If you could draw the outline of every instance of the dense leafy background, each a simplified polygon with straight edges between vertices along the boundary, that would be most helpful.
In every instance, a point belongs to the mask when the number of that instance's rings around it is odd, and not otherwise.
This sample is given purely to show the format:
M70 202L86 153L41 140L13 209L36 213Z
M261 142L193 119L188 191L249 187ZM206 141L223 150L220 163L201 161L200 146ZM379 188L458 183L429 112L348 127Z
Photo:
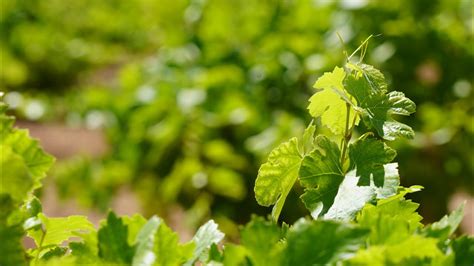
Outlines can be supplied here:
M423 206L420 210L427 222L439 219L446 211L448 199L455 191L472 192L473 160L471 149L474 130L472 76L474 53L472 43L473 28L472 3L468 0L408 1L227 1L223 0L165 1L140 0L126 1L62 1L16 0L3 3L0 28L4 37L0 44L2 59L0 87L10 92L5 97L15 114L29 120L50 121L91 128L104 128L110 149L102 158L76 157L61 161L52 175L62 196L77 198L83 205L106 210L119 187L128 186L140 197L145 216L157 213L166 218L177 204L186 210L186 223L194 229L212 214L222 224L230 224L229 218L240 223L249 220L251 213L266 213L266 209L256 207L252 189L258 168L271 149L290 137L300 135L310 118L305 110L315 79L343 61L343 49L351 51L370 34L381 34L371 40L367 61L383 70L393 89L402 91L419 106L416 116L401 119L417 132L413 141L398 141L390 144L397 150L402 185L422 184L426 191L411 196ZM286 202L300 207L283 209L282 214L289 222L307 212L291 192ZM340 33L346 44L342 48L335 32Z

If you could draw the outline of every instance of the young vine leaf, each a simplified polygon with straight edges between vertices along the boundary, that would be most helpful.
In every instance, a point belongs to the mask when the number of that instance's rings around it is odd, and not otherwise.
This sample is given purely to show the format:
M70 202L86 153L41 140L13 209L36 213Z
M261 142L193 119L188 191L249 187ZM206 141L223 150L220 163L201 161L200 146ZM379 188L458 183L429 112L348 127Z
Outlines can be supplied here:
M299 173L301 185L306 188L304 193L301 198L306 206L311 212L312 216L316 217L327 212L329 208L333 203L339 187L344 177L343 169L340 163L340 158L341 154L337 144L331 141L326 136L318 136L316 139L316 144L317 148L306 156L303 159Z
M387 94L385 89L381 89L380 85L375 85L374 80L366 77L370 76L363 71L355 70L353 74L348 75L345 80L345 87L348 93L354 97L357 101L357 110L362 116L364 123L370 128L374 128L377 132L379 136L387 140L394 140L399 137L413 138L414 134L413 130L408 126L393 119L391 115L408 115L414 112L416 108L415 104L402 93L394 91Z
M275 221L277 220L287 196L297 179L302 157L298 149L298 141L296 138L292 138L287 142L283 143L273 150L268 157L268 161L261 166L259 170L254 189L257 202L263 206L269 206L275 204L272 215Z
M356 169L356 174L361 177L358 182L358 186L369 186L372 180L377 187L383 187L385 177L384 164L390 163L396 157L396 152L381 141L373 138L365 138L357 141L349 146L350 169Z
M343 84L344 79L346 75L344 69L337 67L331 72L327 72L317 80L313 87L321 90L318 91L309 99L310 103L308 107L309 113L316 118L321 117L321 123L330 129L335 135L343 135L345 130L346 121L346 117L348 109L346 100L340 95L345 95L345 90ZM351 122L355 119L355 124L358 125L358 117L354 110L350 107L350 113L349 118ZM352 102L353 105L356 102Z

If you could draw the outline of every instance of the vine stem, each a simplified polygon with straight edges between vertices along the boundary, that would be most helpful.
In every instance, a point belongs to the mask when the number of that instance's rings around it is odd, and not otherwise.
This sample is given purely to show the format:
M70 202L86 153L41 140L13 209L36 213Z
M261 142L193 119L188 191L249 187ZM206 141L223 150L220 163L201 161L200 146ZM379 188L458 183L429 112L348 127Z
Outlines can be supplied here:
M341 158L341 165L343 165L345 161L346 154L349 141L351 136L351 132L349 130L350 109L350 106L347 102L346 105L346 111L347 109L346 116L345 127L343 139L343 144Z
M41 252L43 243L45 238L46 232L47 231L42 228L41 229L42 233L43 233L41 237L41 239L39 245L37 249L37 253L35 257L35 266L38 262L40 253Z

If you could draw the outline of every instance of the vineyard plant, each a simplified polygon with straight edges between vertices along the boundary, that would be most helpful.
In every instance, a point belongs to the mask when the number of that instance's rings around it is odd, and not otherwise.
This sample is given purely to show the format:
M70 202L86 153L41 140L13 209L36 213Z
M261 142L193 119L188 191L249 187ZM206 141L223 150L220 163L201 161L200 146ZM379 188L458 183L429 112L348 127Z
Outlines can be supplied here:
M433 224L423 225L417 210L419 205L406 197L412 193L423 193L423 187L415 185L407 187L401 186L395 149L390 147L391 143L401 138L414 138L414 132L411 127L401 122L399 116L408 116L416 111L415 103L399 91L390 90L383 74L373 66L363 63L368 44L367 40L351 54L345 54L344 64L320 76L314 84L314 93L309 100L308 111L313 120L309 123L301 136L296 136L276 146L269 154L266 162L260 166L254 186L256 204L273 208L265 217L254 215L248 223L240 227L238 241L228 240L215 221L210 220L199 227L192 239L182 243L178 234L160 217L151 214L147 220L142 215L118 216L110 209L106 218L97 227L84 216L50 217L42 212L41 202L35 195L55 159L44 151L37 140L30 137L28 131L14 127L14 118L7 114L7 105L2 103L0 107L1 186L0 191L0 265L249 265L474 265L474 237L456 233L464 215L464 204ZM295 223L279 218L283 208L293 208L294 203L285 201L292 192L297 194L307 210L307 216L298 218ZM31 248L25 249L23 243L27 238L35 243Z

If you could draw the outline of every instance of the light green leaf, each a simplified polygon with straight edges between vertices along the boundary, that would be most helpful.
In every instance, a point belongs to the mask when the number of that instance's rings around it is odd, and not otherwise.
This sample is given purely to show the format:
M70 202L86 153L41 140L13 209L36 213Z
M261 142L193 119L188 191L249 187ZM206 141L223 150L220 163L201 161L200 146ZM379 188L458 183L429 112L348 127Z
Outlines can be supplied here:
M26 199L28 195L32 190L34 182L33 179L29 173L23 159L20 155L14 153L12 149L8 146L0 144L0 151L1 155L0 160L0 169L1 177L0 194L8 194L11 198L17 202L21 202Z
M423 219L416 211L419 205L396 195L389 198L380 200L378 201L376 206L369 204L366 205L359 214L357 218L358 224L365 228L370 229L369 243L372 245L390 244L399 243L407 238L423 225L419 222Z
M464 215L464 209L465 203L464 203L449 215L445 215L442 219L424 228L423 232L426 236L433 237L440 239L446 239L455 232L462 220Z
M98 231L98 238L99 242L98 245L99 249L98 251L99 257L109 262L118 263L130 264L132 261L134 250L127 242L128 234L128 228L124 223L121 218L117 217L114 212L109 212L106 222Z
M177 233L173 232L165 223L161 222L154 238L154 243L153 252L156 257L153 265L160 266L165 266L182 265L193 257L193 250L195 250L195 243L191 242L187 244L182 245L179 243L179 239Z
M209 220L208 222L200 227L193 238L193 241L196 245L194 250L194 254L191 259L187 261L185 265L193 265L197 260L201 260L206 258L206 252L208 251L212 244L217 244L224 238L224 234L218 229L218 225L212 220Z
M246 257L247 255L247 248L246 250L243 246L232 244L233 243L229 243L225 245L224 250L224 254L223 265L228 266L240 266L247 265Z
M128 237L127 242L128 242L130 246L132 246L136 243L137 239L137 236L142 229L145 224L147 224L147 220L141 215L139 214L135 214L132 216L122 216L121 218L124 224L127 226L128 230Z
M383 91L374 91L368 81L362 76L357 73L346 76L345 81L345 89L357 100L358 110L361 112L364 123L370 128L374 128L380 136L387 140L393 140L399 137L413 138L414 134L413 130L408 126L399 122L395 121L392 117L393 114L400 115L408 115L415 112L416 106L411 100L405 97L403 93L394 91L387 94Z
M276 221L277 220L287 196L294 184L298 176L298 173L302 158L298 149L298 142L296 138L292 138L287 142L281 144L271 152L267 161L260 167L254 189L256 198L258 203L263 206L269 206L276 203L272 215Z
M311 122L305 130L303 134L303 137L300 149L303 153L303 155L305 155L312 151L314 149L315 145L315 137L316 127L313 122L312 120Z
M325 221L319 220L313 221L299 220L289 231L287 237L287 245L285 257L286 263L283 265L296 265L300 266L311 265L325 265L339 261L358 250L359 246L362 245L367 234L367 231L347 224L342 224L331 221Z
M358 183L359 186L369 186L372 180L376 187L383 187L385 176L384 165L390 162L395 158L396 152L381 141L373 138L365 138L357 141L349 146L350 169L356 169L357 176L361 176Z
M136 236L134 243L136 243L136 248L134 256L132 261L132 265L143 266L150 266L154 264L156 257L153 251L154 245L155 236L159 226L160 226L161 220L155 216L151 218L146 222Z
M35 181L35 188L40 186L39 181L45 176L47 172L54 162L54 158L50 155L43 151L39 144L37 140L31 138L29 135L27 130L14 130L9 134L7 135L2 143L5 145L10 146L14 153L17 154L23 158L24 162L27 167L29 172Z
M308 107L309 113L316 118L321 117L321 123L332 131L335 135L343 135L345 127L347 111L346 102L341 95L345 95L343 81L345 77L345 71L341 68L337 67L331 72L327 72L317 80L313 87L321 90L318 91L309 99L310 103ZM356 112L350 109L349 121L356 119L356 124L358 124L358 120Z
M39 213L38 216L42 223L43 224L43 230L34 230L28 232L28 236L34 239L37 247L45 247L53 245L60 245L64 242L68 240L72 237L76 237L78 232L94 232L95 229L92 223L84 216L77 216L77 215L65 217L46 217L43 213ZM43 231L44 229L44 238L43 235Z
M283 255L281 253L284 247L280 241L282 237L281 229L274 223L266 220L261 217L254 217L243 229L241 232L241 241L243 246L247 249L247 253L253 265L262 266L269 265L267 266L279 265Z
M391 265L407 265L408 261L413 263L416 265L426 265L421 263L428 259L434 259L444 256L437 246L438 240L433 238L425 238L419 235L413 235L398 243L394 243L391 245L380 245L372 246L365 250L361 250L352 258L348 261L348 265L372 265L376 266Z
M342 167L340 164L340 151L336 143L323 136L318 136L316 139L317 148L312 152L305 156L301 164L301 167L299 173L301 185L306 188L304 193L301 197L306 206L310 210L312 217L317 217L327 212L329 208L333 203L341 183L344 177Z

